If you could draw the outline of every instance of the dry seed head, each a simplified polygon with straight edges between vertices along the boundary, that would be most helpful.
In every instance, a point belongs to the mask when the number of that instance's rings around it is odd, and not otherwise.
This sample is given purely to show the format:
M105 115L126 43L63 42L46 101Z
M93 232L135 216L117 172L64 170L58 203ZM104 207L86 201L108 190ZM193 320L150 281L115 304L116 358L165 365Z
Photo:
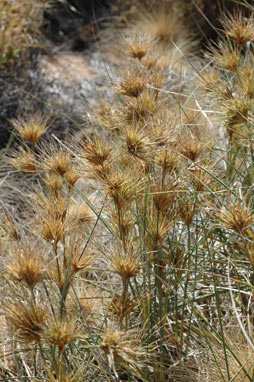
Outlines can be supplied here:
M151 44L149 40L143 37L145 36L141 35L140 36L136 36L129 42L127 47L128 49L128 55L131 57L140 61L147 53Z
M106 309L107 307L109 313L116 318L119 322L121 324L125 317L126 317L131 313L137 310L139 303L135 300L131 299L129 293L125 296L115 295L110 302L106 302Z
M150 140L156 148L165 148L169 146L171 144L175 142L176 136L175 130L175 126L174 122L169 122L164 120L164 116L160 117L161 116L157 117L155 114L154 118L151 118L151 121L147 127Z
M42 153L39 160L38 159L38 164L42 169L61 175L59 176L64 176L67 171L71 169L72 163L72 157L70 152L62 148L59 148L54 144L53 143L49 149L44 148L42 149Z
M113 172L106 177L105 184L105 192L108 196L112 198L115 204L119 208L128 208L126 203L130 203L134 200L138 198L138 195L143 191L144 181L140 174L134 174L133 169L127 170L123 170L119 168L115 168Z
M14 128L18 133L22 139L29 142L33 145L35 146L37 144L41 137L45 132L47 128L47 125L49 118L48 116L42 116L44 115L38 113L36 114L31 113L26 119L21 119L23 118L19 116L15 121L15 119L11 120L11 122Z
M76 168L74 166L70 166L65 173L65 180L66 178L68 188L75 186L75 185L80 178L80 175Z
M10 325L11 329L18 340L28 343L35 341L40 343L41 337L43 332L47 317L47 313L46 309L35 305L34 303L31 304L19 302L14 303L6 308L6 320Z
M119 251L117 251L111 255L109 260L112 268L114 272L118 274L122 279L124 281L128 280L129 278L134 277L140 272L142 266L140 262L136 253L134 253L132 249L126 250L120 248Z
M34 226L34 231L37 235L41 237L46 241L50 242L54 242L54 244L56 244L60 241L62 241L65 236L71 231L71 227L68 227L67 222L62 220L62 218L58 216L58 217L50 215L48 216L38 215L36 219L35 228Z
M75 273L79 272L80 270L84 270L90 267L94 262L94 256L86 250L79 251L76 249L75 248L73 252L71 255L71 262L72 268Z
M46 172L43 178L43 181L47 187L49 191L53 193L57 196L60 195L61 192L63 188L64 181L62 177L58 174L57 174L50 172Z
M101 342L100 347L105 353L109 359L110 366L114 366L114 363L118 363L125 364L126 366L134 368L135 366L142 367L139 361L142 358L147 356L147 354L140 344L141 343L140 336L135 332L130 330L128 331L122 331L112 328L107 328L105 332L103 337L103 341Z
M238 47L231 44L230 45L228 41L220 41L217 47L211 49L211 52L214 63L220 68L218 69L224 69L236 73L240 63L241 57L241 53Z
M78 155L82 158L83 158L91 164L95 166L103 166L110 158L112 150L112 147L109 147L106 142L98 139L99 138L93 137L91 141L87 143L82 142L78 150Z
M234 134L234 133L239 125L248 123L247 122L250 108L250 104L249 100L245 97L237 97L224 102L223 106L223 110L225 115L225 119L224 123L227 129L228 134L231 139Z
M138 128L133 126L129 128L126 132L125 139L128 153L140 159L145 160L149 157L151 157L153 146L147 135L144 130Z
M253 99L254 97L254 69L253 67L254 61L252 57L252 61L244 66L240 68L238 77L239 81L239 89L241 93L251 99Z
M137 99L128 99L127 102L122 111L122 118L127 122L137 123L137 122L146 120L146 119L155 114L159 107L159 103L157 97L155 93L148 89L142 93Z
M159 218L159 220L158 221L157 216L150 216L148 220L146 238L146 242L149 250L151 251L155 251L159 248L160 248L163 243L166 239L168 234L172 227L174 221L174 217L171 212L170 220L168 216L164 216Z
M244 234L246 229L254 222L254 216L252 212L251 203L247 204L245 200L241 200L237 199L236 201L227 205L227 210L225 211L218 212L217 215L221 223L224 227L234 231L242 236Z
M37 170L35 155L33 151L28 148L27 148L20 147L16 149L11 151L6 158L6 164L12 166L18 170L22 172L29 173L38 173L38 168Z
M169 150L164 150L166 151L160 151L156 154L155 159L155 163L162 167L162 168L165 172L169 174L171 173L180 167L181 162L181 158L178 154L173 151Z
M230 37L240 46L244 46L247 42L252 41L254 40L254 18L252 14L252 16L248 18L244 16L242 12L238 11L231 14L225 15L221 20L222 25L223 25L225 30L225 34Z
M186 136L179 141L178 144L178 148L179 152L192 161L195 162L203 151L208 147L207 143L202 142L193 136L189 135L190 136Z
M11 263L6 266L7 273L11 276L10 277L16 281L25 283L32 291L36 285L36 284L42 281L42 277L46 269L44 260L42 254L38 254L38 248L32 248L24 246L24 248L21 248L11 255Z
M164 45L168 45L172 39L176 44L182 34L183 35L187 36L188 31L181 21L177 13L173 8L170 3L168 7L166 4L162 6L153 13L146 13L146 17L141 21L140 29L145 31L146 34L151 37L154 41Z
M69 344L77 339L81 336L80 331L77 325L77 321L74 319L67 321L63 321L65 320L58 319L58 320L50 325L46 334L47 339L50 344L55 345L62 351L64 350L65 346Z
M202 74L201 85L205 93L209 93L217 99L222 101L229 100L232 98L232 93L231 86L232 85L227 82L223 81L219 73L214 71L208 71Z
M134 69L133 72L129 72L123 81L119 83L118 90L119 88L119 93L125 96L138 98L142 92L146 89L147 85L148 79L147 73L143 72L138 73Z
M157 185L152 187L151 190L153 200L155 207L156 208L158 212L166 212L172 207L175 200L178 187L178 184L176 184L172 183L164 186Z

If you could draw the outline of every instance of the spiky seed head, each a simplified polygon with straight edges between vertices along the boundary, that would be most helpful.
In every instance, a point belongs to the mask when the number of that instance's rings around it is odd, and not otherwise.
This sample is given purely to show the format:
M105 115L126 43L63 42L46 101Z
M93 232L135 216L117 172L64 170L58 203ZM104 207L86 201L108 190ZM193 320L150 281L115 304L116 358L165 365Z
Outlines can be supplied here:
M238 45L242 47L248 42L254 40L254 19L253 15L250 17L245 17L241 11L237 11L232 14L228 14L221 18L221 22L225 30L225 34L233 39Z
M176 196L178 185L173 183L163 186L158 185L151 188L152 196L155 207L156 208L158 212L167 212L173 204L176 197Z
M50 242L54 242L54 244L57 244L58 242L63 240L63 239L70 231L67 226L67 222L62 220L62 218L58 216L53 216L49 215L49 216L38 215L36 220L36 224L34 228L35 233L46 241Z
M152 213L149 217L147 224L147 228L146 239L147 246L150 251L157 251L158 249L163 243L171 229L174 221L174 211L172 211L170 215L171 215L169 220L169 216L161 216L158 220L157 216L153 216Z
M49 191L54 193L56 196L60 195L61 191L62 191L64 182L62 177L58 174L57 174L50 172L46 172L43 178L43 181L49 190Z
M237 129L240 125L245 124L247 123L250 110L250 103L249 99L246 98L248 97L238 97L227 100L222 104L223 111L225 116L224 119L224 123L227 129L227 132L230 138L232 138Z
M137 254L131 249L125 251L125 250L121 248L117 251L111 255L109 260L112 268L114 272L118 274L122 279L124 281L128 280L128 279L136 276L140 271L142 266L140 262Z
M74 319L67 321L68 320L57 319L57 321L52 323L49 327L47 331L46 336L47 339L50 344L55 345L61 350L59 351L63 351L66 346L80 337L80 331L77 324L77 321Z
M160 166L161 166L164 171L169 174L176 170L176 169L180 167L181 159L180 155L173 151L169 150L164 150L158 152L155 157L155 163L156 163Z
M142 348L141 343L140 337L134 330L123 331L113 328L107 328L104 334L102 342L100 343L100 347L108 357L110 365L113 367L115 363L119 363L127 366L131 366L132 368L144 366L142 360L148 353Z
M44 260L42 255L38 253L38 248L36 253L35 248L31 248L24 245L24 248L19 248L16 252L11 255L11 263L6 265L6 269L11 278L16 281L21 282L25 284L32 290L38 283L42 281L42 277L46 269Z
M45 144L42 148L42 154L41 154L39 159L38 160L38 166L47 171L49 171L61 175L59 176L64 176L67 171L71 169L72 163L72 156L70 152L63 148L60 148L56 146L58 145L52 143L49 147L50 148L45 147Z
M131 128L127 129L125 139L128 153L140 159L144 160L151 156L154 148L151 141L150 142L149 138L145 132L141 130L136 127L129 127Z
M34 152L28 148L24 148L20 146L20 147L11 151L8 155L5 160L7 165L10 165L18 170L22 172L29 173L34 173L34 174L38 173L38 169L36 165L36 160Z
M78 149L78 155L82 158L83 158L91 164L95 166L102 166L106 163L105 162L109 160L111 155L112 149L106 142L95 137L93 137L91 141L89 143L83 142L81 142L80 146Z
M141 121L144 121L155 113L159 107L159 104L157 96L154 92L152 92L148 89L142 93L137 99L128 99L126 104L123 109L122 112L123 119L134 124Z
M250 203L248 203L244 200L237 199L236 201L231 203L227 205L227 210L218 212L217 215L223 226L241 235L243 235L248 227L254 222L254 217Z
M106 302L106 309L107 307L109 313L116 318L119 322L121 324L124 319L131 313L137 310L139 303L135 300L131 299L129 294L127 294L123 299L123 296L117 295L113 296L112 300L110 302Z
M127 46L129 56L140 61L147 53L151 44L149 40L144 38L143 34L142 36L136 36L130 41L129 42Z
M123 81L121 81L118 87L119 91L119 93L125 96L138 98L145 89L146 89L148 81L147 75L144 71L144 73L138 73L134 72L129 72L127 76L125 77Z
M220 41L217 47L212 47L211 50L211 54L214 64L220 68L218 69L224 69L228 71L236 73L241 61L241 53L239 47L229 43L228 41Z
M38 306L33 303L31 304L19 301L11 304L6 307L6 317L7 321L10 325L12 331L16 338L21 341L27 343L34 342L40 342L41 338L48 315L47 310L43 307Z
M117 207L121 209L123 208L127 208L127 204L131 203L134 199L138 198L138 194L140 194L143 189L144 181L140 174L134 174L132 170L124 170L116 168L105 180L105 193L111 197Z
M65 173L65 178L67 182L69 189L71 189L71 187L75 186L75 185L78 181L80 179L80 175L78 171L77 170L74 166L71 166Z
M195 162L203 151L208 147L207 143L202 142L195 137L190 135L181 139L181 140L178 144L178 148L179 152L192 161Z
M77 251L74 251L71 256L72 256L71 260L72 268L75 273L79 272L80 270L84 270L90 267L94 262L94 256L86 250L84 252L84 249L81 253Z
M12 119L11 122L14 128L18 133L22 139L29 142L33 145L35 146L38 142L43 134L45 133L47 129L47 125L49 118L48 116L43 116L42 114L38 113L32 113L24 119L20 116L16 119Z

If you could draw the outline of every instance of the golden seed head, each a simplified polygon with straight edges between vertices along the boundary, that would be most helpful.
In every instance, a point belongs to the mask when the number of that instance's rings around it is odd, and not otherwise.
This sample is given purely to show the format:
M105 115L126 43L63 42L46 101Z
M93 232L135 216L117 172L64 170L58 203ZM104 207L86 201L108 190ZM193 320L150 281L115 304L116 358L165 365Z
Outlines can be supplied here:
M24 248L17 249L17 250L12 256L11 263L6 266L6 269L11 278L16 281L25 283L30 289L34 289L37 283L42 282L42 277L45 271L45 265L42 254L38 254L38 247L35 252L35 248L31 248L24 246Z
M225 30L225 34L230 37L240 46L244 46L247 42L252 41L254 40L254 19L253 15L249 18L244 16L242 12L238 11L239 12L234 12L233 14L229 14L225 16L221 19L222 25L223 25Z
M112 268L114 272L116 272L121 277L123 281L125 281L132 277L135 277L140 271L142 266L138 258L137 254L133 252L134 251L130 249L126 251L124 249L120 249L120 250L111 255L109 260Z
M156 163L163 168L164 171L169 174L171 173L180 167L181 161L181 156L176 153L172 151L166 150L164 151L160 151L156 154L155 159L155 163Z
M69 344L74 341L80 337L80 331L77 325L77 321L75 319L67 321L59 319L58 320L50 325L46 334L46 337L50 344L58 346L58 347L62 352L64 350L65 346Z
M223 42L221 41L216 48L211 48L211 52L214 63L220 68L236 73L240 63L241 57L241 53L238 47L228 43L228 41Z
M49 215L49 216L38 215L37 219L37 223L34 229L35 233L40 236L45 240L49 242L54 242L55 244L63 240L63 239L70 231L67 226L67 222L62 220L62 218L58 216L53 216Z
M131 313L137 310L138 306L138 302L135 300L131 299L129 294L128 294L124 297L119 295L115 295L110 302L108 302L105 304L107 308L109 313L116 318L119 322L121 324L125 317L126 317Z
M37 144L41 137L45 132L47 128L47 124L50 117L44 116L41 114L35 114L31 113L26 119L22 119L20 116L15 120L16 119L11 120L13 126L23 140L30 142L31 144L35 146Z
M165 186L155 186L151 189L153 201L155 206L159 213L160 212L164 212L168 211L173 204L176 197L177 189L178 185L173 183Z
M86 250L86 251L77 251L74 250L74 251L71 256L72 256L71 260L72 268L75 273L79 272L80 270L84 270L90 267L94 262L94 256Z
M136 127L131 127L126 131L125 142L126 140L127 149L128 153L140 159L144 160L152 154L153 148L152 144L147 135L146 133L141 130Z
M54 193L56 196L59 195L63 187L63 178L58 174L57 174L50 172L46 172L46 173L43 178L43 181L50 191Z
M44 325L47 319L47 313L46 309L38 306L34 304L23 303L19 301L14 303L6 308L6 317L7 321L10 325L11 329L18 340L28 343L35 341L40 342L42 334L44 329Z
M123 208L127 207L127 203L129 203L136 199L143 189L144 181L139 175L141 174L134 174L133 170L122 170L116 168L115 171L110 174L107 177L105 181L105 193L112 198L115 204L118 208Z
M227 210L225 211L218 212L218 217L222 224L227 228L234 231L242 236L244 234L246 229L254 222L254 216L252 212L251 204L246 204L246 202L238 199L232 203L227 205Z
M194 162L196 161L205 148L207 148L207 144L203 142L192 136L187 136L178 143L178 148L179 152L185 156L187 158Z
M146 89L148 80L147 75L145 72L139 72L135 70L134 70L130 72L129 72L125 78L119 85L119 91L122 95L135 98L139 97L142 92Z
M100 347L108 357L111 365L115 363L119 363L124 364L129 367L142 366L140 363L138 366L137 362L147 355L147 352L142 348L140 344L141 343L140 336L136 332L132 330L126 331L122 331L112 328L107 328L104 334L102 342L100 343Z
M75 185L80 178L80 175L78 171L72 165L65 173L65 178L67 182L68 188L69 186L71 187L75 186Z
M79 154L81 158L83 158L91 164L95 166L103 166L110 158L112 150L112 148L108 146L106 142L98 139L99 138L93 137L89 143L82 142L78 150L78 154Z
M61 175L59 176L64 176L67 171L72 167L72 156L70 152L63 148L59 148L54 144L50 144L52 145L48 148L44 147L42 149L42 153L38 161L38 166L47 171L55 173Z
M149 40L143 37L145 36L142 35L140 36L136 36L128 43L127 47L128 51L128 55L133 58L138 59L139 61L146 55L151 44Z
M235 131L235 128L242 124L246 124L247 122L250 109L250 103L247 97L236 97L238 98L233 98L229 100L228 100L222 105L225 116L224 124L226 125L229 137L232 137Z
M28 148L24 148L20 146L20 147L11 151L6 158L6 161L7 165L10 165L22 172L29 173L38 173L38 168L37 170L35 155L33 151Z

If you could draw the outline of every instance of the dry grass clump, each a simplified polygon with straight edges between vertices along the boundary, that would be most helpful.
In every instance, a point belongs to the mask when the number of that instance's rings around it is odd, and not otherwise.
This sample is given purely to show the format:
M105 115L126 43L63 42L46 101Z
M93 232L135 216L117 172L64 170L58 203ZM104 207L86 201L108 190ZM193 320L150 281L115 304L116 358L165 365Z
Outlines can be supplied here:
M0 67L4 65L9 65L15 63L26 48L37 46L41 38L40 28L42 24L44 9L49 6L50 2L47 0L34 0L36 1L24 0L19 1L13 0L0 0L0 7L1 11L0 16L1 31L0 44Z
M224 381L252 380L252 322L254 254L252 108L252 51L249 45L249 32L242 32L251 24L239 12L224 19L226 37L209 51L213 67L204 62L204 68L194 74L188 69L173 71L169 57L182 38L186 41L187 30L178 19L180 15L170 2L171 20L165 8L157 21L155 11L139 20L139 34L135 28L125 40L127 54L121 76L112 87L112 101L100 102L88 116L95 130L79 142L55 139L46 144L42 142L46 121L43 116L12 121L22 143L6 153L5 163L19 170L30 184L30 191L25 195L27 210L23 215L25 219L17 218L5 207L6 212L1 218L1 247L4 267L2 289L2 309L8 328L7 332L15 362L9 367L12 374L35 379L45 378L50 381L102 380L109 381ZM232 315L236 316L239 335L236 346L228 329L232 322ZM166 62L162 60L159 52L165 52ZM222 59L224 49L226 62Z

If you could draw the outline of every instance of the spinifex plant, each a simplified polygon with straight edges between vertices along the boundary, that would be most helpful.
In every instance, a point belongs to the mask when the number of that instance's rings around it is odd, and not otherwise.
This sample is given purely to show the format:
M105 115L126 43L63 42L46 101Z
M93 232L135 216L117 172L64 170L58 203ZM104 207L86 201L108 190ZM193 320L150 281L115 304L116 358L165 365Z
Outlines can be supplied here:
M171 24L166 6L138 22L139 30L134 28L124 40L126 56L121 76L112 86L112 100L101 100L89 114L89 124L94 127L92 134L86 133L84 139L63 142L53 136L47 143L41 141L50 121L38 114L12 121L20 143L6 154L5 163L21 173L27 184L23 210L16 216L6 205L1 220L1 245L4 270L2 277L2 314L6 324L4 359L6 372L24 379L55 381L75 381L99 379L103 381L206 381L210 380L227 381L251 381L253 377L252 363L245 363L247 344L253 349L252 317L253 227L252 154L252 59L250 26L252 22L240 13L224 16L225 36L210 52L211 67L192 73L193 59L182 39L179 9L170 4ZM232 325L237 325L238 345L232 346Z

